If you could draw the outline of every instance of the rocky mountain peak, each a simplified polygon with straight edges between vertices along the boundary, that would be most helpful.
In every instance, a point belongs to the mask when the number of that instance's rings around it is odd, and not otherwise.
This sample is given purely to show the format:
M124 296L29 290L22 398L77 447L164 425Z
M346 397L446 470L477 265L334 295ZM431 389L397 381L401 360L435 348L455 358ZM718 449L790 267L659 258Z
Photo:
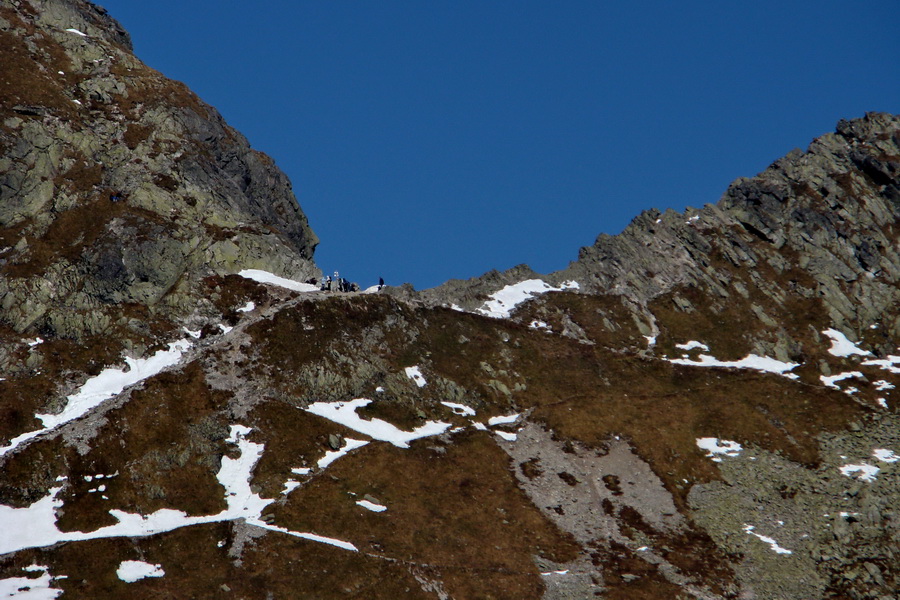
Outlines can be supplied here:
M3 320L17 331L32 330L69 337L106 334L129 321L119 310L125 305L141 306L164 318L183 317L202 309L206 290L197 286L203 276L232 274L243 268L262 268L303 280L319 273L311 259L318 240L297 203L288 179L266 155L252 149L245 138L226 124L217 111L200 100L182 84L168 79L134 58L128 34L101 7L81 1L6 2L0 11L0 40L3 46L0 122L0 208Z

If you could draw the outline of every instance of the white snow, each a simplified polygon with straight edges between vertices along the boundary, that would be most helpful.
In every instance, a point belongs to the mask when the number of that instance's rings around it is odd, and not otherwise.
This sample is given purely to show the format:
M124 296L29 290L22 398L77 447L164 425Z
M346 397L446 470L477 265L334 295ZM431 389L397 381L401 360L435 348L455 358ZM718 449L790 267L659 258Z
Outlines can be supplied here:
M286 495L301 485L298 481L292 479L288 479L284 484L284 488L281 493L282 495Z
M799 363L782 362L772 358L759 356L754 354L750 354L746 357L737 361L720 361L710 355L700 354L698 360L682 359L666 359L670 362L677 364L700 367L717 367L750 369L782 375L794 379L798 377L788 372L797 367Z
M360 398L345 402L328 403L324 402L317 402L310 405L304 410L325 418L380 441L386 441L402 448L408 448L410 441L417 439L441 434L449 428L452 424L435 421L429 421L412 431L404 431L389 423L380 419L366 420L357 415L356 410L370 404L373 400Z
M220 323L218 326L222 332L223 335L227 334L234 329L233 328L233 327L225 325Z
M841 467L840 468L841 473L845 476L855 478L862 481L871 482L875 480L880 468L864 463L861 464L848 464Z
M245 305L237 309L237 312L244 312L244 313L253 311L256 307L255 303L252 301L248 301Z
M0 599L15 598L21 600L53 600L62 594L63 590L50 587L54 578L47 571L47 567L40 567L36 569L26 566L25 571L44 571L39 578L16 577L0 579Z
M140 537L168 531L192 525L234 520L240 518L258 518L263 508L273 501L263 499L251 492L249 482L252 471L263 449L263 445L251 442L245 438L250 428L233 424L228 441L237 445L240 455L236 458L224 457L217 478L226 491L225 496L228 508L217 514L204 516L189 516L180 510L162 509L145 516L115 509L108 511L119 522L90 532L71 531L62 533L56 526L56 509L61 508L64 502L56 497L63 487L50 488L47 496L24 508L16 508L0 505L0 527L4 534L0 538L0 555L28 548L45 547L56 543L115 537Z
M378 513L386 511L387 507L383 505L374 503L367 500L358 500L356 504L373 512L377 512Z
M551 330L550 326L546 322L539 320L533 320L529 325L530 328L536 330L541 329L549 331Z
M517 433L511 433L503 431L498 430L493 432L503 439L507 441L517 441Z
M784 554L789 555L793 552L780 546L773 538L761 535L754 532L755 527L750 525L744 524L743 530L747 533L756 537L762 541L770 545L773 551L779 554Z
M187 328L188 327L183 327L183 331L189 335L190 336L196 339L199 339L202 333L202 332L203 331L199 330L194 331Z
M363 290L362 291L361 293L365 294L369 294L376 293L380 291L380 287L378 284L371 286Z
M296 474L299 475L308 475L311 471L311 469L307 467L300 467L298 468L293 468L292 467L291 472Z
M67 397L67 403L62 412L54 415L37 414L36 417L42 421L43 429L27 432L12 439L6 447L0 447L0 457L21 444L61 425L81 417L92 409L121 392L127 387L159 373L164 369L177 363L191 344L188 340L180 340L169 344L169 350L160 350L147 359L125 358L127 369L106 368L94 377L87 380L76 393Z
M116 572L119 579L128 583L133 583L145 578L155 578L162 577L166 574L161 565L138 561L129 560L121 562Z
M338 459L352 451L368 444L369 442L367 441L345 438L345 443L340 449L327 452L324 457L317 462L317 467L320 469L324 469Z
M884 391L896 388L893 384L885 380L878 380L873 383L873 385L877 391Z
M228 507L226 512L232 515L232 519L241 517L250 518L261 515L262 510L273 501L264 499L251 491L250 480L252 476L252 471L261 456L264 449L264 444L250 442L246 438L252 430L248 427L241 425L231 425L231 436L226 441L238 445L241 455L233 459L227 456L223 456L220 469L217 478L226 491L225 496Z
M828 352L833 355L839 357L846 357L854 355L867 356L873 353L860 349L856 343L852 342L841 332L834 329L827 329L822 332L832 340L832 345Z
M319 287L315 285L300 282L278 276L266 271L254 269L245 269L238 273L239 276L262 283L274 285L298 292L319 292Z
M570 571L567 569L565 570L558 570L546 572L542 572L541 575L543 576L560 575L564 575L568 573Z
M477 309L476 312L494 318L508 318L513 310L520 304L538 295L553 291L563 291L569 289L579 289L579 284L574 281L563 282L559 287L553 287L539 279L531 279L514 284L508 285L491 295L482 307Z
M255 520L248 519L246 523L265 529L287 534L292 536L317 542L335 546L350 551L358 552L358 548L351 543L310 533L298 532L293 531L277 526L269 524L259 520Z
M652 347L656 344L657 336L653 335L655 336L643 336L647 341L647 343L648 347Z
M864 377L862 373L858 371L852 371L850 372L846 372L831 376L820 375L820 379L823 383L823 384L834 389L840 389L836 382L855 377L862 378Z
M698 447L708 452L707 456L712 458L716 462L721 462L721 458L717 455L722 455L730 457L737 457L742 450L742 445L734 441L726 440L722 440L712 437L697 438L696 442Z
M892 463L896 462L900 460L900 456L891 450L887 449L874 449L873 452L873 457L881 461L888 463Z
M487 427L482 423L478 422L473 422L473 426L476 430L487 431Z
M406 375L416 383L419 388L424 387L427 383L427 382L421 372L419 366L412 366L410 367L406 367L405 370Z
M512 423L516 422L520 418L520 413L515 413L510 415L491 417L488 421L488 425L493 426Z
M900 356L894 355L890 355L885 359L875 359L864 361L859 364L867 366L876 366L895 374L900 374L900 368L894 365L900 364Z
M68 28L64 31L69 32L84 37L89 37L84 33L74 28Z
M375 390L376 393L383 393L385 392L385 388L382 386L378 386Z
M454 414L465 416L476 416L476 411L470 407L462 404L450 402L446 402L442 401L441 404L451 409Z
M689 351L693 349L700 349L704 351L709 351L709 347L702 343L697 341L691 340L684 344L676 344L676 348L683 349L681 350Z
M881 407L886 409L889 407L885 398L877 398L876 401Z
M27 345L30 347L34 347L44 342L43 338L37 337L33 340L26 340Z

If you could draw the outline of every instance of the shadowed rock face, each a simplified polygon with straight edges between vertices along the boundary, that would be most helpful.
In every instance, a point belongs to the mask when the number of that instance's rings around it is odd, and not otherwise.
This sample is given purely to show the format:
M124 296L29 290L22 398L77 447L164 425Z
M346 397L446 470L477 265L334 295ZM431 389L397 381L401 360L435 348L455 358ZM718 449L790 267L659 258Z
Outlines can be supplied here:
M0 9L0 44L4 58L0 67L0 249L0 318L19 332L30 328L66 336L108 333L122 317L118 308L126 303L148 307L164 318L183 317L204 307L196 284L202 276L235 272L243 268L261 268L302 280L319 273L312 260L317 241L291 190L290 182L268 157L250 148L246 139L226 124L220 115L181 84L167 79L132 56L129 34L99 6L76 0L50 0L42 2L7 2Z

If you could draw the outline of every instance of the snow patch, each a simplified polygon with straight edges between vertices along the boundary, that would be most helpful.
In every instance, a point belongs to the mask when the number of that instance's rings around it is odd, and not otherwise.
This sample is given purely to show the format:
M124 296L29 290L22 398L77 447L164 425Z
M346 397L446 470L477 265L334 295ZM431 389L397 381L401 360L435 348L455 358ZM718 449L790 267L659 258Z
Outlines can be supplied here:
M833 355L839 357L848 357L853 355L868 356L873 353L860 349L856 343L852 342L841 332L834 329L827 329L822 332L832 340L832 345L828 352Z
M369 436L376 440L389 442L400 448L408 448L410 441L417 439L441 434L451 426L449 423L430 421L412 431L404 431L389 423L380 419L366 420L357 415L356 410L370 404L373 400L360 398L345 402L328 403L324 402L317 402L308 406L305 410L322 417Z
M791 363L779 361L775 359L751 354L739 361L720 361L710 355L700 354L698 360L684 359L665 359L672 363L689 366L704 367L716 367L749 369L778 374L796 380L796 375L788 372L797 367L800 363Z
M425 386L427 382L421 372L419 366L412 366L410 367L406 367L405 370L406 375L415 382L418 387L421 388Z
M491 417L488 421L488 426L493 426L513 423L517 421L520 417L520 413L510 414L511 415Z
M166 574L161 565L157 564L153 564L141 561L122 561L119 566L116 572L119 579L128 583L132 583L145 578L155 578L162 577Z
M503 439L511 442L517 440L517 434L498 430L493 432Z
M657 336L653 335L655 336L642 336L647 340L647 344L649 348L655 345L657 340Z
M298 292L319 292L319 287L315 285L300 282L278 276L266 271L254 269L244 269L237 274L242 277L266 284L274 285Z
M743 529L747 534L752 535L764 542L770 545L773 551L779 554L784 554L789 555L793 552L782 547L772 538L754 532L755 527L750 525L745 524Z
M860 464L848 464L840 467L840 471L843 475L863 481L870 482L874 481L880 469L879 468L865 463Z
M861 378L865 377L860 371L852 371L850 372L846 372L831 376L820 375L820 380L828 387L835 389L840 389L836 382L855 377Z
M47 567L39 567L33 565L23 570L30 571L44 571L40 577L36 578L16 577L0 579L0 598L14 598L22 600L53 600L62 594L63 590L51 587L54 578L47 571Z
M739 455L743 448L740 444L734 441L726 440L720 440L717 438L707 437L705 438L698 438L696 441L698 447L708 452L707 456L712 458L716 462L721 462L720 455L731 457L735 457Z
M900 374L900 368L894 365L900 364L900 356L894 355L890 355L885 359L874 359L865 361L859 364L866 366L876 366L895 374Z
M236 308L237 312L240 312L245 313L253 311L256 307L255 303L252 301L248 301L245 305L237 309Z
M539 320L533 320L529 325L530 329L551 331L550 326L546 322Z
M327 452L324 457L317 462L317 466L320 470L326 468L335 461L352 451L368 444L368 441L357 440L348 438L345 438L345 443L340 449Z
M561 291L581 288L576 281L565 281L558 287L554 287L539 279L531 279L514 284L508 285L491 295L481 308L477 308L476 312L494 318L508 318L513 310L520 304L538 295L553 291Z
M476 411L470 407L462 404L442 401L441 404L451 409L453 412L455 414L463 416L476 416Z
M701 342L691 340L684 344L676 344L676 348L683 349L681 350L689 351L693 349L700 349L704 351L709 351L709 347Z
M370 511L378 513L386 511L387 507L383 505L374 503L367 500L358 500L356 504Z
M873 383L873 385L877 391L884 391L896 388L893 384L885 380L878 380Z
M887 449L874 449L873 452L873 457L881 461L888 463L892 463L896 462L900 460L900 456L891 450Z
M68 28L64 31L68 32L84 37L89 37L84 33L77 29L73 28Z

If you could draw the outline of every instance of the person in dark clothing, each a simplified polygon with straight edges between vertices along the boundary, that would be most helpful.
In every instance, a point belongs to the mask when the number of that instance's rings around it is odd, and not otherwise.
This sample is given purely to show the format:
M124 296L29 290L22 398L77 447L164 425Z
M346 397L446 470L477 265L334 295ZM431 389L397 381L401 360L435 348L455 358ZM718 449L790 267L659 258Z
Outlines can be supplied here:
M384 286L384 282L383 278L380 277L379 280L378 288L376 288L380 291Z

